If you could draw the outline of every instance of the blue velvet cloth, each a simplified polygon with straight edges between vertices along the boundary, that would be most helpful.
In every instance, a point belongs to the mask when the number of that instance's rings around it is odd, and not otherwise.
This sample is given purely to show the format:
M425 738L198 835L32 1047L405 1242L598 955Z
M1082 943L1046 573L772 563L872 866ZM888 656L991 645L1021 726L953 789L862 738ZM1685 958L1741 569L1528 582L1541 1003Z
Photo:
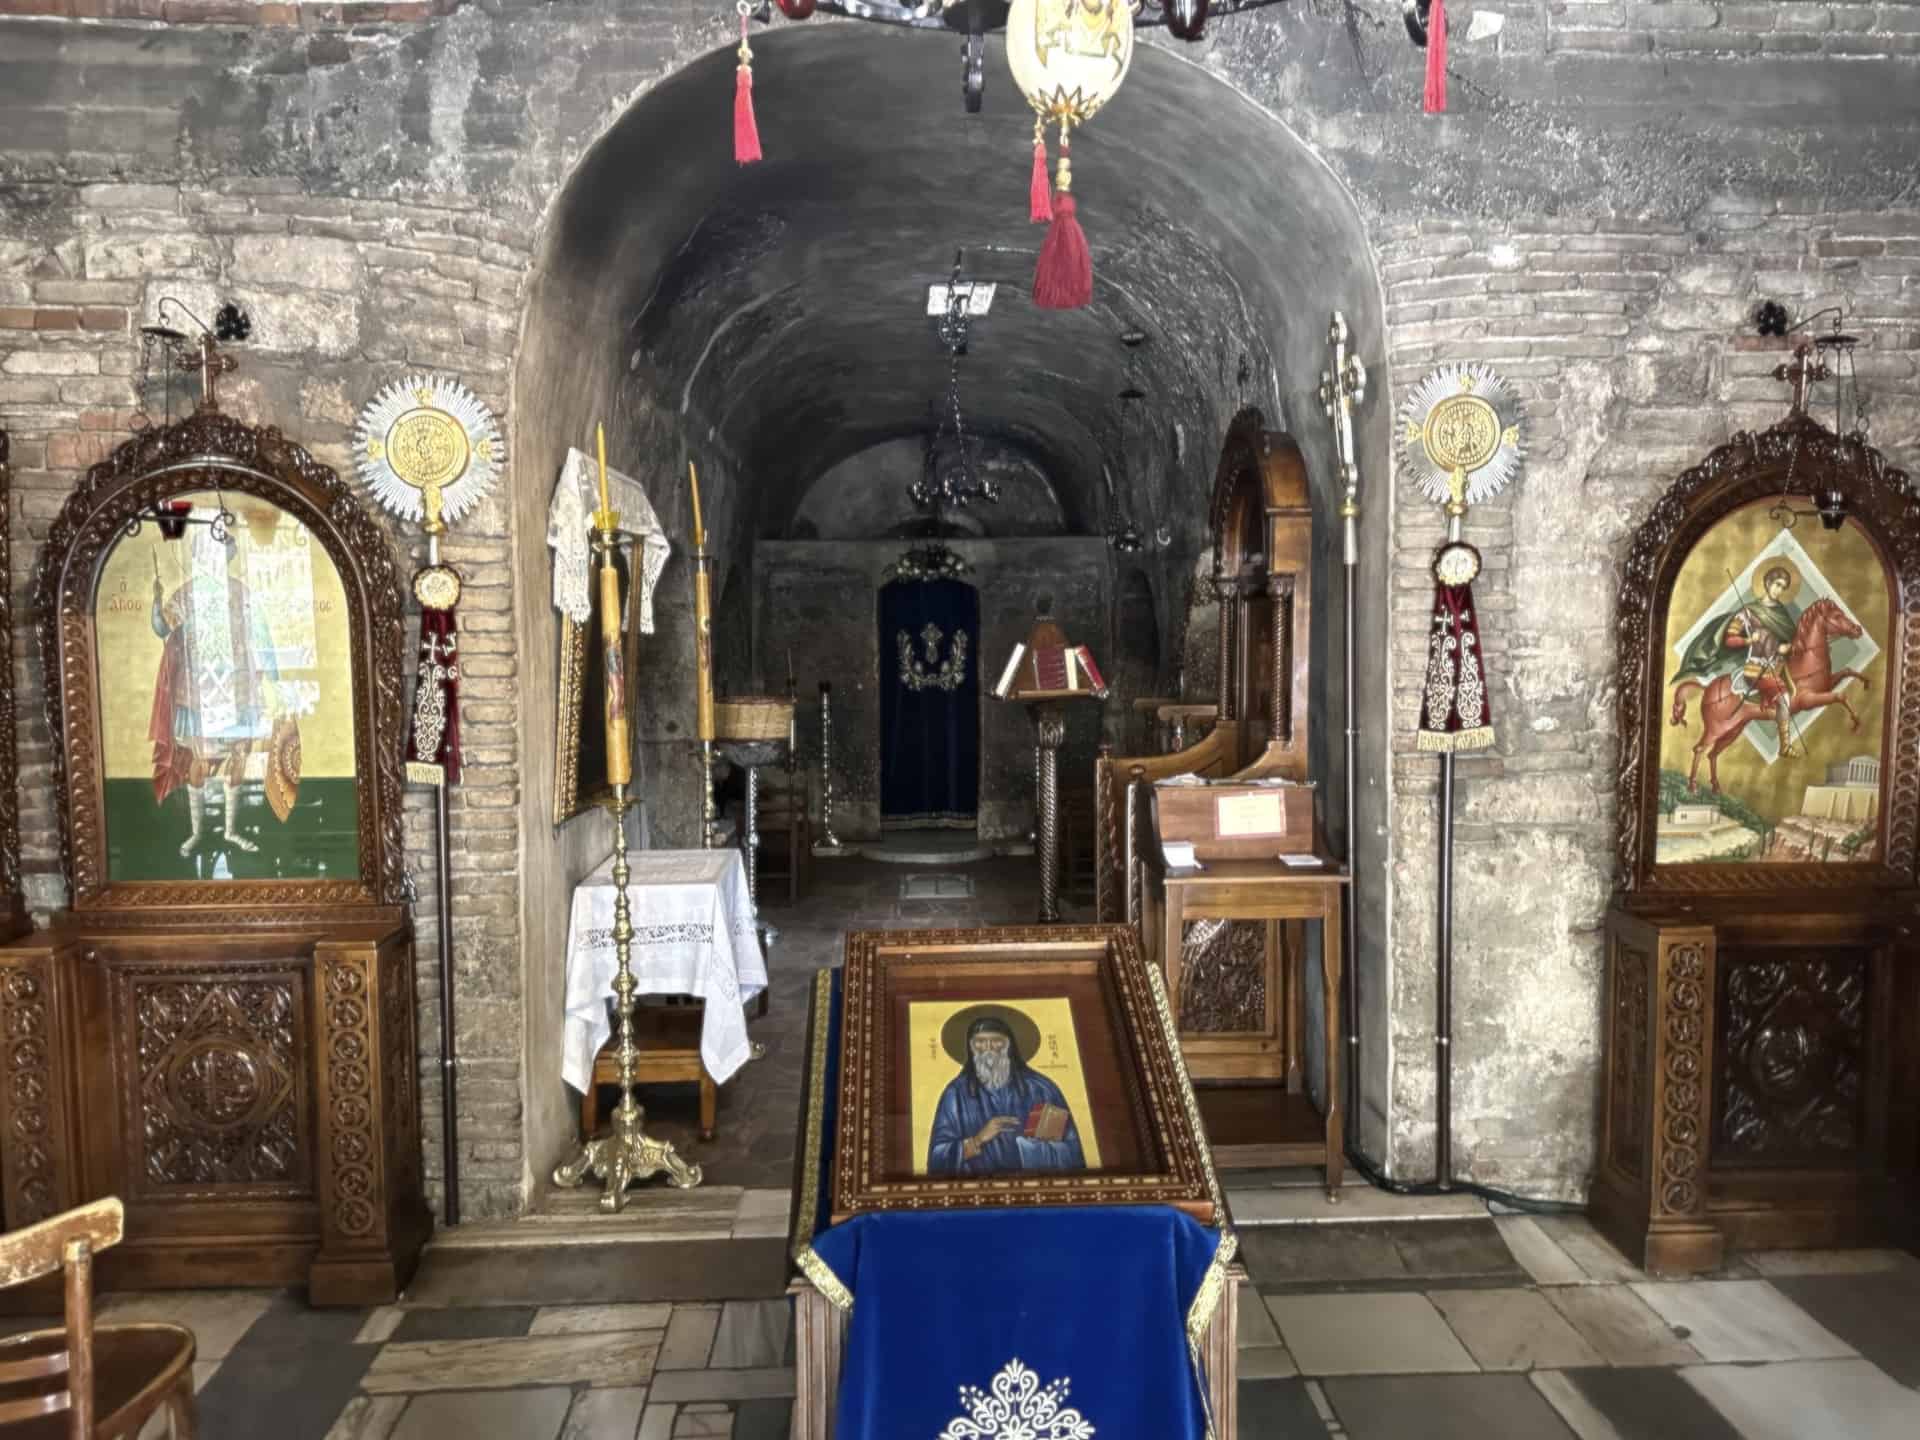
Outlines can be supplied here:
M1037 1440L1198 1440L1209 1432L1201 1381L1188 1346L1186 1320L1223 1236L1171 1207L1101 1207L883 1213L863 1216L824 1230L829 1179L822 1165L810 1213L799 1216L799 1235L855 1299L843 1358L835 1440L960 1440L1030 1433ZM827 1000L822 1093L808 1100L817 1107L824 1155L832 1155L840 1043L840 975L836 970ZM1025 1411L1027 1430L1011 1423ZM1063 1412L1078 1411L1078 1428Z

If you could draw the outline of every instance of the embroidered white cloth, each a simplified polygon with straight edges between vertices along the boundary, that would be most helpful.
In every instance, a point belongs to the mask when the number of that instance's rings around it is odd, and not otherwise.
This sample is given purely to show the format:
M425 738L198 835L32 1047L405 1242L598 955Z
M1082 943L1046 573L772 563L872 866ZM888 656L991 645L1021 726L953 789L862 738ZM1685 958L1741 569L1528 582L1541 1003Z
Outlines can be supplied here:
M749 1058L749 1043L743 1006L768 984L740 851L726 850L650 850L630 854L631 964L642 995L689 995L704 999L701 1060L717 1084L730 1079ZM566 952L563 1078L578 1091L587 1088L595 1056L610 1034L606 1008L618 967L612 932L615 903L611 856L574 891Z
M578 623L586 624L593 615L592 557L590 542L591 518L598 506L598 463L576 448L570 448L550 504L547 542L554 551L553 605ZM639 537L640 561L637 583L640 634L654 633L653 594L672 548L638 480L608 468L609 497L620 518L620 531Z

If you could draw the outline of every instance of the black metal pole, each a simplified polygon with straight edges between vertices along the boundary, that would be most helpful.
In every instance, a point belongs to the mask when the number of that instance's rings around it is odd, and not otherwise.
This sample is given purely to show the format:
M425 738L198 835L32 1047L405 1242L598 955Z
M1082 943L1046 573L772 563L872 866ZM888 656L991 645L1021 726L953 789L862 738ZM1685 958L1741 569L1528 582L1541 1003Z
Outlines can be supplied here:
M1455 756L1450 751L1441 756L1439 835L1438 948L1436 983L1436 1182L1442 1190L1451 1188L1451 1009L1454 782Z
M451 925L450 830L449 786L444 779L435 788L436 806L437 918L440 988L441 1055L443 1102L444 1208L446 1226L452 1227L460 1224L457 1130L457 1098L454 1001L455 977Z

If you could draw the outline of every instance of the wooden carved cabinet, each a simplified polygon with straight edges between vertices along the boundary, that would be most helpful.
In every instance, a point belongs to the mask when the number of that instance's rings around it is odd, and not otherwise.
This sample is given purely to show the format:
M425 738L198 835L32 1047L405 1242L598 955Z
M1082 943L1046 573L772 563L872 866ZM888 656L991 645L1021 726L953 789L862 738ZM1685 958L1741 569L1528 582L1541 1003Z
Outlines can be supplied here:
M97 1262L102 1284L120 1287L306 1285L314 1304L376 1305L398 1296L430 1232L421 1163L412 933L404 906L400 818L404 613L398 571L384 537L339 478L278 435L208 411L139 436L89 473L52 527L33 590L55 752L69 905L42 931L0 947L0 1022L9 1038L0 1085L0 1171L9 1226L110 1194L126 1202L127 1241Z
M1727 1248L1913 1243L1920 1234L1920 904L1915 872L1920 816L1920 500L1876 452L1797 413L1761 435L1741 435L1678 480L1637 533L1621 595L1620 887L1607 919L1602 1131L1590 1206L1595 1222L1634 1260L1655 1273L1691 1272L1716 1266Z

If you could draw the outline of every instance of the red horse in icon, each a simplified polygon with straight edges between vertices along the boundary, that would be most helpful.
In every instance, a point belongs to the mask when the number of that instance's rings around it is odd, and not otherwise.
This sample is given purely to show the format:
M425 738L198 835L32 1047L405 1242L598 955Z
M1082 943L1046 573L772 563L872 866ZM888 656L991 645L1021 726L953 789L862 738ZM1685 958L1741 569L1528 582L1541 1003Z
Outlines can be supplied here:
M1833 599L1822 597L1809 606L1797 623L1786 665L1792 684L1789 714L1818 709L1836 702L1844 708L1855 732L1861 722L1839 685L1847 679L1856 679L1864 690L1870 685L1866 677L1854 669L1831 670L1830 637L1859 638L1865 632ZM1695 790L1698 767L1703 757L1709 765L1711 791L1718 794L1717 759L1752 722L1773 719L1772 710L1732 693L1732 676L1723 674L1706 684L1689 678L1675 687L1670 720L1674 726L1685 725L1688 700L1704 691L1700 705L1702 732L1694 748L1688 778L1689 791Z

